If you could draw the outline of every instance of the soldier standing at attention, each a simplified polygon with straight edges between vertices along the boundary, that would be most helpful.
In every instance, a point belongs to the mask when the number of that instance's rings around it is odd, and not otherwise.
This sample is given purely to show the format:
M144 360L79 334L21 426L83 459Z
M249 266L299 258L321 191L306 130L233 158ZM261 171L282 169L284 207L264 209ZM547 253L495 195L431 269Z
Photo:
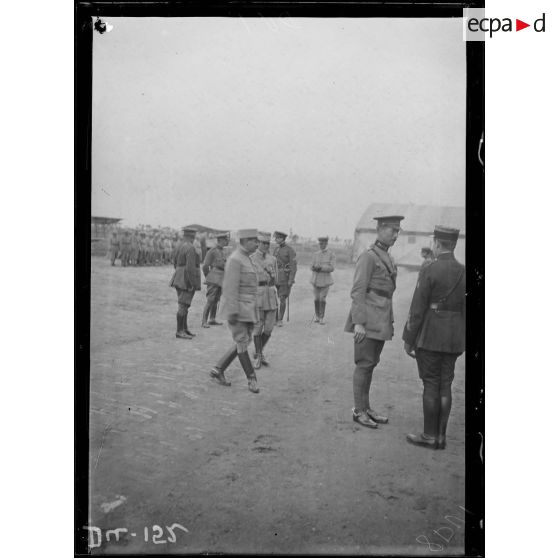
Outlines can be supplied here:
M134 230L131 237L130 254L130 260L132 265L135 266L138 264L139 247L138 234L136 230Z
M210 372L211 377L224 386L231 386L230 382L226 380L224 373L227 368L237 356L248 380L248 387L251 392L259 393L256 376L248 351L255 322L257 321L256 310L257 289L258 287L256 270L249 256L256 250L258 233L256 229L245 229L238 232L239 245L233 254L227 259L223 283L223 298L222 313L226 317L235 345L228 350Z
M277 278L277 265L275 257L271 256L269 252L271 237L270 233L261 233L258 237L258 249L251 255L251 259L256 269L258 282L257 309L258 320L254 329L255 360L253 368L258 369L263 365L267 366L268 363L263 354L263 349L270 338L274 327L277 308L277 301L275 285Z
M178 296L177 329L175 337L185 339L191 339L196 335L189 331L187 322L188 312L192 302L195 292L201 289L200 264L199 256L193 246L193 241L197 230L184 227L183 232L184 240L177 252L174 263L175 270L171 279L170 286L175 288Z
M327 248L329 238L327 236L318 238L320 250L313 254L311 268L312 274L310 282L313 286L314 293L315 321L323 325L325 324L324 319L326 303L326 299L330 285L334 284L330 273L335 270L335 254Z
M423 432L419 434L407 434L407 440L412 444L435 449L446 449L446 430L452 403L452 394L451 390L456 360L465 350L465 267L454 258L454 251L459 235L459 229L436 226L434 231L433 254L436 259L421 269L411 304L408 319L403 332L404 348L407 354L417 361L419 376L423 383Z
M130 257L131 243L130 233L127 229L120 241L120 253L121 265L125 267L128 265Z
M397 239L400 229L400 223L404 216L386 216L373 218L377 221L377 239L371 247L360 255L357 261L351 293L352 303L345 331L354 333L354 357L355 367L353 377L354 406L353 411L353 420L366 427L375 428L388 422L388 418L379 414L370 407L369 395L373 371L379 362L384 343L393 338L393 313L392 298L396 285L397 268L388 251Z
M286 242L287 235L283 232L277 230L274 234L275 240L278 245L275 249L273 254L277 261L278 274L277 285L277 290L279 298L279 304L277 326L282 327L283 323L283 319L286 307L286 302L290 294L291 288L295 281L295 277L297 269L296 253L293 248L287 245Z
M109 255L110 253L111 266L115 266L115 261L118 255L120 247L120 244L117 233L116 231L112 231L110 240L109 241Z
M221 233L216 236L217 244L206 253L202 268L206 281L207 286L206 299L206 304L203 311L202 320L202 327L208 328L212 325L222 325L222 323L216 321L216 316L217 308L221 295L226 258L224 252L224 247L228 245L229 241L229 237L228 233Z

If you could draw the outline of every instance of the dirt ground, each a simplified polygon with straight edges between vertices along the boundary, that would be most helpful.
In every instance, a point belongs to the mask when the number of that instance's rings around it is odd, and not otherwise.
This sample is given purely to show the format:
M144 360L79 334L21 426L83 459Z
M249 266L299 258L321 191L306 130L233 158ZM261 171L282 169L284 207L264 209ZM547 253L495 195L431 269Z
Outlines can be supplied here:
M328 299L325 327L312 323L313 303L308 266L300 268L290 301L290 323L275 329L265 353L271 365L258 371L259 395L248 392L246 379L237 360L226 372L233 385L225 388L209 380L208 370L232 343L227 327L200 328L205 291L196 294L190 314L190 328L198 335L191 341L175 338L176 294L167 284L173 271L170 267L132 268L111 267L107 259L92 258L92 281L90 451L90 537L93 553L257 553L398 554L463 553L464 481L464 357L458 359L454 384L454 403L448 430L448 448L443 452L409 446L404 434L422 431L421 386L414 361L403 352L401 336L417 274L401 269L394 301L395 338L386 344L372 382L372 406L390 416L390 423L372 431L351 421L353 338L344 332L353 268L337 269Z

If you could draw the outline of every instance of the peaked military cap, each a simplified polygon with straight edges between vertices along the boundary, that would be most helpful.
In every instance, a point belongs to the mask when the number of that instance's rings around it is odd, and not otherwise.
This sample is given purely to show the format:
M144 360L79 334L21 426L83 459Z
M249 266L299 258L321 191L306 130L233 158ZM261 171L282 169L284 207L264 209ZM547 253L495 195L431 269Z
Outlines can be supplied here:
M373 218L378 222L378 225L392 226L399 227L400 225L400 221L404 219L404 216L396 215L392 215L388 216L378 216Z
M227 232L223 232L225 233L219 233L215 235L215 238L219 239L222 238L229 238L229 233Z
M438 225L436 225L434 229L434 238L437 239L453 241L457 241L459 234L459 229L452 228Z
M257 229L240 229L238 232L238 238L241 239L256 238L258 237L258 233Z
M329 237L327 236L320 236L319 238L318 236L318 241L328 241L329 239Z
M288 235L286 233L279 231L275 231L274 234L275 237L280 236L287 238Z
M193 228L187 227L183 227L180 229L184 232L182 233L194 235L197 233L197 230Z
M259 241L264 242L270 243L271 241L271 234L266 232L260 232L257 237Z

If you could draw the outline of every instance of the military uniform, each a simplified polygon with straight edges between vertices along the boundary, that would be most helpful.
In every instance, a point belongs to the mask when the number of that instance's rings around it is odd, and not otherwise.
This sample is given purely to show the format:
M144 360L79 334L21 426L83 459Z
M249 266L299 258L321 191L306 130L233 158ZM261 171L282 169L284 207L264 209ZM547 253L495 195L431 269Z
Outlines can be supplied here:
M263 354L263 349L269 340L271 336L275 323L277 307L277 300L275 284L277 280L277 265L276 258L258 248L251 257L253 263L256 269L258 282L257 307L258 320L254 329L255 361L255 369L259 368L262 364L269 365ZM270 243L271 235L266 233L258 235L258 240L268 246Z
M206 279L205 282L207 286L206 296L207 300L202 317L202 327L209 327L209 325L222 325L215 319L219 301L221 297L222 288L226 258L223 245L218 244L209 250L206 254L203 264L202 269ZM217 235L217 239L228 238L228 234Z
M139 243L137 233L138 232L134 231L131 238L130 254L130 258L131 264L135 266L136 265L138 264L139 248Z
M279 306L277 320L277 325L281 327L286 307L286 302L290 294L291 288L295 281L295 277L297 270L297 266L296 253L293 248L289 246L284 242L287 236L284 232L276 231L274 234L279 245L275 248L273 255L277 261L278 276L277 279L277 291L279 298Z
M255 242L258 232L254 229L245 229L238 232L238 237L241 242L233 254L227 259L223 282L223 297L221 309L221 313L227 320L235 345L225 353L218 363L210 372L211 377L223 385L231 385L224 377L224 371L237 356L246 375L250 391L255 393L259 392L256 381L256 376L248 352L254 326L257 321L257 292L258 286L256 269L249 256L251 252L246 246L256 246Z
M352 419L374 429L380 423L387 423L387 418L377 414L370 407L369 393L372 379L372 372L379 362L385 341L392 339L394 331L393 324L394 319L392 299L396 286L397 268L388 250L397 237L402 216L375 217L378 222L378 236L382 227L387 228L395 237L390 244L386 244L377 239L370 249L362 253L357 260L351 294L352 304L345 328L345 332L354 332L357 324L364 327L365 334L362 340L354 342L354 356L355 368L353 376L355 406Z
M113 232L110 239L109 244L109 252L111 264L113 266L115 265L115 261L118 255L120 247L120 242L116 232Z
M128 265L130 259L131 245L131 239L129 235L129 231L125 231L124 235L120 241L120 253L121 265L125 267Z
M310 282L313 286L315 311L315 321L324 324L324 319L326 303L326 298L330 287L334 282L331 275L335 268L335 253L326 247L315 252L312 257L311 267L312 273ZM318 242L325 242L327 247L328 237L319 237Z
M419 374L424 386L423 396L424 430L421 436L408 435L409 441L423 445L434 445L441 448L445 446L445 435L451 407L451 390L456 359L465 351L465 267L455 259L453 251L441 248L437 253L434 261L420 270L407 321L403 333L406 350L415 350ZM437 226L434 231L434 240L440 239L454 243L458 240L459 230Z
M195 292L201 289L200 260L198 255L193 246L192 241L196 230L184 228L184 240L177 252L174 263L175 270L169 284L176 289L178 299L177 328L176 337L190 339L195 335L189 331L187 322L188 312Z

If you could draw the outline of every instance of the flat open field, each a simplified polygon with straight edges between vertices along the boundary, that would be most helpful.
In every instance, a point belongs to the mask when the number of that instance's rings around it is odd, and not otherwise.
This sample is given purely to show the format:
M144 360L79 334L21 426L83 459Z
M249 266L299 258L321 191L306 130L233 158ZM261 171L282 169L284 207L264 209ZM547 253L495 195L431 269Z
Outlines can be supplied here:
M107 259L92 258L92 282L90 452L90 525L99 528L92 536L93 553L263 553L430 554L435 550L458 554L463 553L464 461L464 357L458 359L454 384L454 402L448 430L448 448L441 452L415 447L405 442L405 433L422 431L422 387L414 361L403 352L401 334L418 274L401 269L395 299L395 338L386 344L372 382L372 405L391 419L375 431L358 426L351 418L353 354L352 337L344 332L353 268L336 269L328 300L325 326L312 323L313 303L308 266L300 268L290 300L290 322L275 331L265 350L270 366L257 371L260 394L250 393L238 360L226 372L233 385L225 388L209 380L208 371L232 341L227 327L200 328L204 291L196 294L189 318L190 329L198 335L191 341L175 338L176 294L168 285L172 267L136 268L111 267Z

